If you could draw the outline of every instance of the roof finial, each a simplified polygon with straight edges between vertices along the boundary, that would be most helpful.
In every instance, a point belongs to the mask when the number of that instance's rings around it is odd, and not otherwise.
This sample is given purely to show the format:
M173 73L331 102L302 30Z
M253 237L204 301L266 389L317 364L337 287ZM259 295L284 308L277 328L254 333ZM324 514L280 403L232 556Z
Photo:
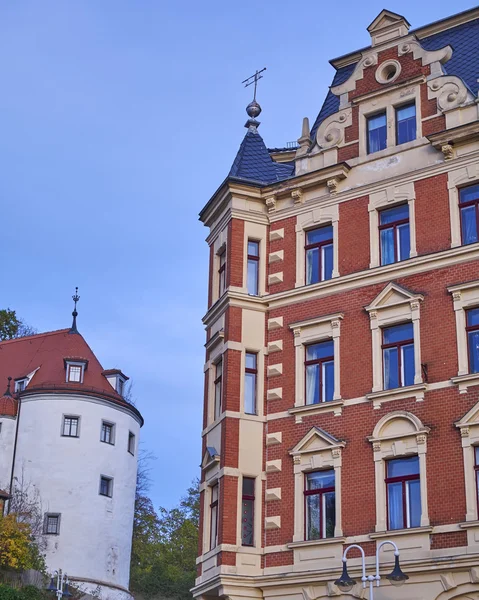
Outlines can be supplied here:
M256 70L255 74L249 77L242 82L247 87L254 84L254 92L253 101L247 106L246 111L249 117L250 117L246 123L244 127L251 128L249 127L257 128L260 124L256 119L260 114L262 110L260 105L256 100L257 82L263 77L262 73L267 69L263 68L261 71Z
M77 302L79 301L80 297L78 294L78 287L75 288L75 293L72 297L72 298L74 302L74 310L72 313L73 319L72 326L69 332L71 334L75 334L79 333L77 329L76 319L78 315L77 308Z
M8 380L7 388L4 394L4 397L12 397L11 391L10 389L12 377L10 376L9 375Z

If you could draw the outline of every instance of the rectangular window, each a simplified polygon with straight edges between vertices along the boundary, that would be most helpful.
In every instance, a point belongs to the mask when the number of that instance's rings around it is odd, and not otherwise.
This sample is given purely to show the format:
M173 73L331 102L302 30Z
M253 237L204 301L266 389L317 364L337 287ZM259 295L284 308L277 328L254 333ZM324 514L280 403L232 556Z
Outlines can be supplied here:
M243 477L242 498L242 515L241 519L242 529L241 528L242 536L242 546L254 546L254 511L255 489L255 479Z
M479 446L475 446L477 447L474 447L475 459L475 468L476 488L476 495L478 506L478 513L479 511Z
M101 436L100 438L101 442L102 442L114 445L114 425L110 423L104 422L102 422L101 432Z
M129 432L128 439L128 452L133 455L135 454L135 435L131 432Z
M306 232L306 243L305 247L306 259L306 285L311 284L330 279L332 278L333 264L333 227L330 225L314 229Z
M58 535L60 532L60 514L45 513L44 522L44 534L51 535Z
M219 297L221 297L226 290L226 249L222 249L224 250L219 254L219 267L218 271L219 291Z
M396 108L396 143L399 145L416 139L416 112L415 103Z
M406 204L380 211L379 216L379 226L380 244L381 264L384 265L408 259L410 255L410 236L409 213L409 206Z
M419 458L415 455L414 457L395 459L387 461L387 472L386 481L387 497L388 519L388 529L392 530L416 527L420 527L421 513L420 480L419 469Z
M15 381L15 392L18 393L19 393L25 390L26 384L26 379L20 379L22 380Z
M474 243L479 241L479 183L459 190L460 202L461 229L462 241L463 245Z
M384 112L367 118L367 152L370 154L385 149L387 145L387 125L386 112Z
M256 414L256 400L257 378L257 355L254 353L247 353L245 355L245 368L244 391L244 412L250 414Z
M333 400L334 394L334 344L332 340L322 342L305 346L306 354L305 366L306 384L306 404L314 404Z
M466 311L466 328L468 344L469 368L469 373L479 373L479 308L474 308Z
M68 381L71 382L81 382L81 376L82 368L81 366L73 365L69 365L68 368Z
M120 395L123 396L124 388L124 383L123 379L119 378L118 379L118 390L117 390Z
M248 240L248 244L247 249L248 249L247 264L247 286L248 294L256 296L259 294L259 242Z
M382 329L383 343L382 347L383 355L384 389L392 389L405 386L413 385L415 373L414 350L414 336L412 323L406 323Z
M220 417L222 409L222 384L223 362L221 358L220 360L215 366L215 374L214 387L215 391L214 406L214 420L216 420Z
M101 476L100 481L100 485L99 494L104 496L111 497L112 497L113 481L113 479L105 476Z
M79 437L79 417L69 416L64 416L63 422L62 435L66 437Z
M306 539L313 540L334 537L335 519L335 476L334 469L324 471L319 471L305 474L305 489L304 493L305 507Z
M210 549L216 548L218 541L218 508L219 492L218 483L211 488L210 518Z

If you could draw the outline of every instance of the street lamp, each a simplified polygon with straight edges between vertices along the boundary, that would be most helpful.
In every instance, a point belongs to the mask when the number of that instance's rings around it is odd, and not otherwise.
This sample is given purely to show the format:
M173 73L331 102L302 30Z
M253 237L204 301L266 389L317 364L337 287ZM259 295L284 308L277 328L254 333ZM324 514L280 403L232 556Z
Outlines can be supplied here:
M362 575L361 580L364 589L367 583L369 581L370 595L369 600L374 600L374 588L373 584L376 580L376 587L380 585L379 562L379 552L382 547L387 544L391 544L395 550L395 563L393 571L385 577L395 586L401 586L409 577L401 571L399 563L399 551L397 545L393 542L389 540L385 540L378 545L376 552L376 571L375 575L366 576L366 572L365 553L361 546L354 544L347 547L342 558L343 564L343 570L341 576L333 583L343 592L347 592L351 590L357 582L348 575L347 568L347 553L352 548L356 548L360 551L362 559Z
M51 578L51 581L47 589L47 590L55 593L57 597L57 600L61 600L63 596L63 598L70 598L73 596L69 591L69 584L68 575L60 570L54 572Z

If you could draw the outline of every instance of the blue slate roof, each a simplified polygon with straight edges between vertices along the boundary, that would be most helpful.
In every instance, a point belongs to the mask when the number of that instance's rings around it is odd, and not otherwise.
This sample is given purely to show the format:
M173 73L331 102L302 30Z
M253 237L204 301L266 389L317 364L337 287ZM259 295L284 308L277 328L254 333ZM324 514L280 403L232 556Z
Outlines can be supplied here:
M266 185L289 178L294 174L294 163L277 163L273 161L269 153L263 140L256 127L250 126L241 144L238 152L229 173L229 177L246 181L262 185Z
M420 44L427 50L434 51L449 45L454 49L451 59L442 66L447 74L460 77L475 95L478 96L479 86L477 80L479 76L479 19L461 24L455 27L419 40ZM339 110L339 99L329 91L311 130L311 136L313 140L320 123ZM332 83L331 87L338 85L347 80L354 70L356 63L337 70Z

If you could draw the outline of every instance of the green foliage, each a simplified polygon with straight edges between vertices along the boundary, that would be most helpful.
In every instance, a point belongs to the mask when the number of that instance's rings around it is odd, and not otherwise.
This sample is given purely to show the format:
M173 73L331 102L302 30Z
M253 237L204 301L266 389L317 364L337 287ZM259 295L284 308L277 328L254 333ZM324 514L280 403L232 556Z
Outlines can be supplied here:
M43 572L45 571L45 564L44 559L35 540L31 527L28 523L19 521L14 513L0 518L0 568L19 571L21 570L32 569Z
M52 597L45 591L32 586L27 586L17 589L5 584L0 584L0 600L52 600Z
M8 308L6 309L0 309L0 341L3 341L35 334L36 330L26 324L20 319L17 317L16 312Z
M162 508L156 513L150 499L142 494L138 494L136 499L131 571L131 589L149 598L158 595L185 600L192 597L189 591L194 584L196 573L196 559L198 543L199 505L199 481L194 481L178 506L169 510Z

